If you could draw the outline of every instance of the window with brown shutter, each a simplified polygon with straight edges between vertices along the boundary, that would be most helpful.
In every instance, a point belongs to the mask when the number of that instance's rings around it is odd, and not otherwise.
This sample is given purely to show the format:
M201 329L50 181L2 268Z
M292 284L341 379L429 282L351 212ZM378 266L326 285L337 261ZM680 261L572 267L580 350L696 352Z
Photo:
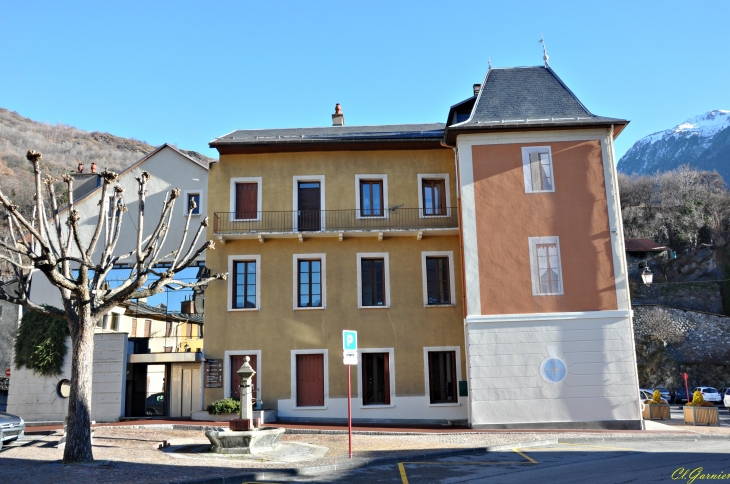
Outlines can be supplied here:
M525 189L526 193L539 192L553 192L555 189L554 185L551 149L549 146L537 147L522 147L523 166Z
M249 220L256 219L258 215L258 183L236 183L236 220Z
M186 338L190 339L192 336L192 324L190 323L186 323Z
M297 406L301 407L324 406L324 354L296 354L296 392Z
M422 182L423 213L425 216L446 215L446 210L445 181L442 179L424 179Z
M244 362L245 355L234 355L230 357L230 380L231 384L230 389L230 397L234 399L240 399L240 391L241 379L237 372L240 369ZM257 395L257 385L258 373L255 373L252 378L252 383L253 387L252 392L252 403L255 404ZM257 354L249 354L250 359L249 364L254 370L258 372L257 360Z
M137 329L137 320L136 318L132 318L131 337L136 337Z
M363 386L362 394L363 398L363 405L390 405L390 390L389 353L362 353L363 374L362 378Z
M144 322L144 337L149 338L151 333L151 323L152 321L148 319L147 318Z

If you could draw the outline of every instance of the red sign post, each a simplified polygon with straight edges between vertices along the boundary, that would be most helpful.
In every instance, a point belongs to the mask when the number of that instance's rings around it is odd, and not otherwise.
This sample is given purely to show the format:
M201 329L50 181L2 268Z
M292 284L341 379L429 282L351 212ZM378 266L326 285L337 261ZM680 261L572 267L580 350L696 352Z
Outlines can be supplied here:
M10 378L11 374L11 368L7 368L5 371L5 376L9 378Z
M686 389L687 401L689 403L691 401L688 389L688 375L685 371L682 376L684 380Z

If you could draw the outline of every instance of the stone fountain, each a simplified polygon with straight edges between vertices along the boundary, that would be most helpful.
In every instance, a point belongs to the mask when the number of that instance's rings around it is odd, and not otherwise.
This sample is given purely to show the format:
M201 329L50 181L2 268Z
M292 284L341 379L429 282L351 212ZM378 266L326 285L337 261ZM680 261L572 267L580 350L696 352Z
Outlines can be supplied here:
M251 357L245 356L243 366L236 372L241 378L240 394L241 402L241 410L240 419L230 420L230 430L211 430L204 432L212 445L212 452L227 454L252 454L274 450L280 446L279 441L286 429L273 427L258 428L258 419L253 420L252 399L253 390L251 380L255 372L249 363Z

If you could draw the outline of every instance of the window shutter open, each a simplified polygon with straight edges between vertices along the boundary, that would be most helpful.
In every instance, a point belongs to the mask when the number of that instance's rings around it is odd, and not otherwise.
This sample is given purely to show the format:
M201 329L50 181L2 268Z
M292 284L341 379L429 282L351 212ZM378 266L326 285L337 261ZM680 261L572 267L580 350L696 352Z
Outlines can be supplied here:
M541 176L540 169L541 171L540 160L540 153L536 152L530 152L529 154L532 191L538 191L542 190Z

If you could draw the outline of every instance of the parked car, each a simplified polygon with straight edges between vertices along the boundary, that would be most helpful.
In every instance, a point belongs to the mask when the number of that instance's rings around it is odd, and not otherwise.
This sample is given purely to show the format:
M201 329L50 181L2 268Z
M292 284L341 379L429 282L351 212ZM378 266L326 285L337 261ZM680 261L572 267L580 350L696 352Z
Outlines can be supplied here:
M668 389L664 388L656 388L653 390L657 390L660 392L661 398L665 400L668 404L671 401L672 397L671 393Z
M640 388L639 391L641 400L652 400L653 396L653 390L649 389Z
M165 414L164 403L164 393L157 393L150 396L146 398L145 413L148 416L160 416Z
M685 388L678 388L675 392L674 394L673 403L684 403L688 402L687 396L687 392Z
M21 417L4 412L0 412L0 446L6 442L17 440L19 437L23 437L26 426L24 421Z
M709 402L716 403L721 403L722 399L718 391L713 387L697 387L692 391L701 391L704 400Z
M730 388L728 388L724 393L724 397L723 402L725 407L730 411Z

